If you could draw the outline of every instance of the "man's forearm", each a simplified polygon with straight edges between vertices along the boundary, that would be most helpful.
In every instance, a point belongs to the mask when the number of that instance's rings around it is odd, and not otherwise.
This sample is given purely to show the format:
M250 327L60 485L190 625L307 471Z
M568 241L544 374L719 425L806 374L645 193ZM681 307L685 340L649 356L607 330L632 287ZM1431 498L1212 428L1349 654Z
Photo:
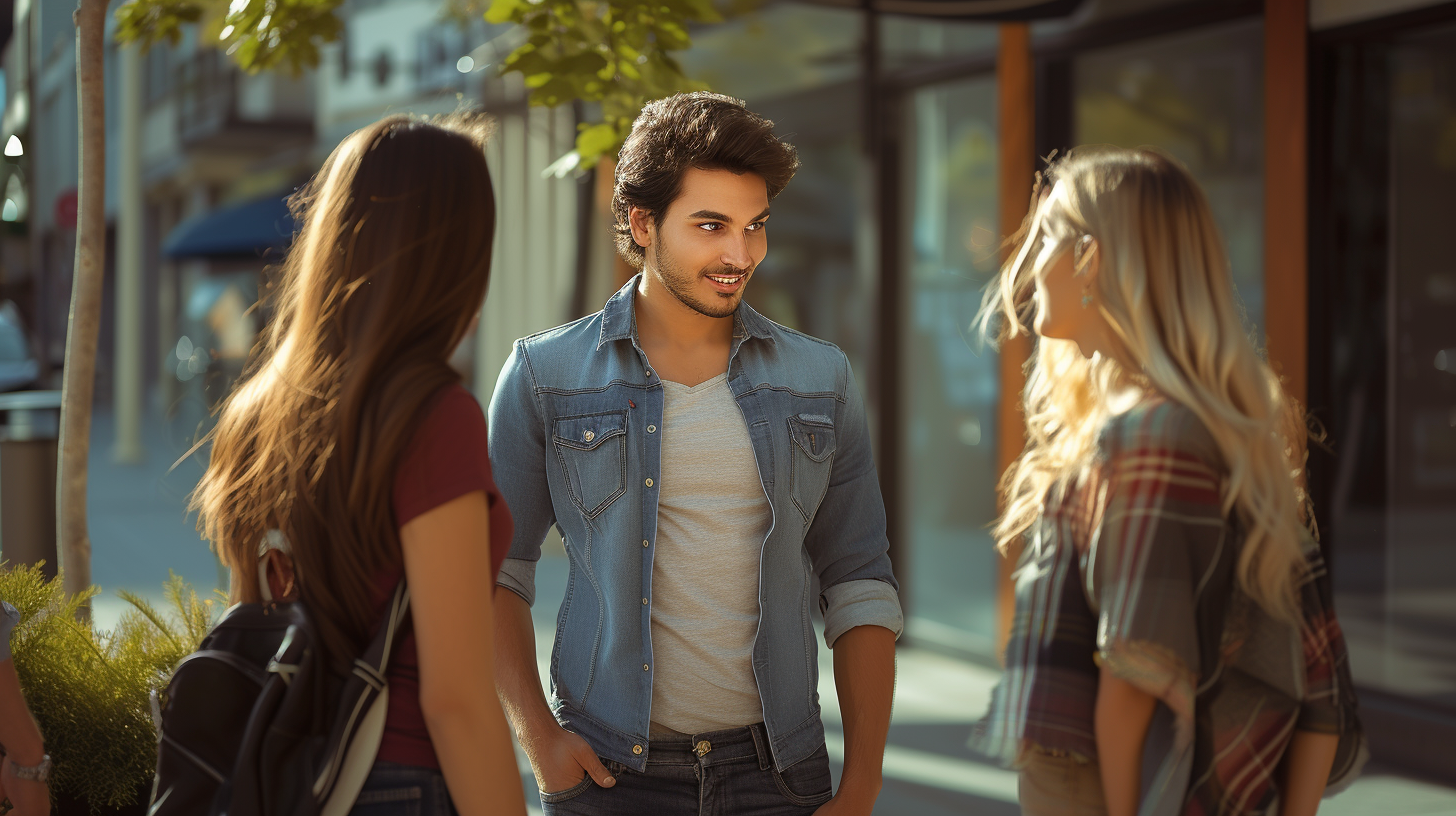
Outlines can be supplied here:
M890 630L876 625L863 625L852 628L837 639L834 645L834 673L845 733L845 763L839 795L866 798L871 806L881 787L883 758L891 715L895 676L895 634Z
M503 710L524 748L534 734L539 734L543 724L555 724L542 687L536 660L534 629L529 606L515 593L505 588L497 588L495 592L495 664L497 693Z

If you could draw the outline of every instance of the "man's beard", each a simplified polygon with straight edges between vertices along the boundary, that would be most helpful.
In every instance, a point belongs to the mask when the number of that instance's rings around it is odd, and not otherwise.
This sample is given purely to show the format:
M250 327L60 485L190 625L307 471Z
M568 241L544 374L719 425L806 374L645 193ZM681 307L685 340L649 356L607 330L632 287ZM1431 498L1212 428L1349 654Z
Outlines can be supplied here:
M748 283L747 277L751 276L752 269L742 270L729 266L722 266L715 269L697 273L686 272L676 262L659 233L659 240L654 248L657 276L667 289L684 305L702 315L713 318L723 318L731 316L736 310ZM732 294L716 293L711 301L704 301L695 291L696 284L706 274L732 275L744 274L745 278L737 292Z

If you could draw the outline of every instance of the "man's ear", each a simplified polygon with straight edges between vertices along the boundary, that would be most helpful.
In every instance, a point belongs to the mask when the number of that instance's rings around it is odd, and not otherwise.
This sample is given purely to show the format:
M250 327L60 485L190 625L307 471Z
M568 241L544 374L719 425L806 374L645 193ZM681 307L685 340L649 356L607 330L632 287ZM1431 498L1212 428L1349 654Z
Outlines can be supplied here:
M629 211L629 224L634 241L643 248L648 248L652 245L655 234L655 224L650 211L633 206Z

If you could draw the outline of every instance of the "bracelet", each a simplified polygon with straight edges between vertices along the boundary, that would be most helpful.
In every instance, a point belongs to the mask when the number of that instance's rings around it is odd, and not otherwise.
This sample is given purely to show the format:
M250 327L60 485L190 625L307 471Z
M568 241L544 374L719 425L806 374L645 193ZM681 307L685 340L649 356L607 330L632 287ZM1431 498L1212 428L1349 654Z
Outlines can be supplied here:
M44 783L48 782L52 768L52 758L46 753L38 765L32 766L22 766L9 757L6 758L12 766L17 779Z

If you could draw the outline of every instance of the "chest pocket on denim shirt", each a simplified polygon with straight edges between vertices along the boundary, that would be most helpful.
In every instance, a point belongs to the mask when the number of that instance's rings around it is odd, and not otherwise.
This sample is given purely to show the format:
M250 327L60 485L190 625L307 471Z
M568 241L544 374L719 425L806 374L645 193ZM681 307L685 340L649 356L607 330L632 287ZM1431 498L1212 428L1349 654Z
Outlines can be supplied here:
M625 411L582 416L558 418L553 423L553 440L555 452L565 476L572 501L588 518L594 518L625 492L627 459L627 425Z
M808 523L812 520L827 490L832 469L833 458L836 448L834 426L828 417L801 415L788 417L789 434L792 441L790 461L790 484L793 501Z

